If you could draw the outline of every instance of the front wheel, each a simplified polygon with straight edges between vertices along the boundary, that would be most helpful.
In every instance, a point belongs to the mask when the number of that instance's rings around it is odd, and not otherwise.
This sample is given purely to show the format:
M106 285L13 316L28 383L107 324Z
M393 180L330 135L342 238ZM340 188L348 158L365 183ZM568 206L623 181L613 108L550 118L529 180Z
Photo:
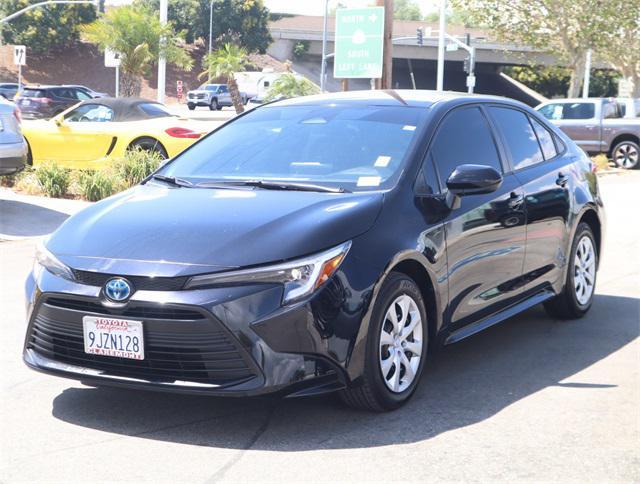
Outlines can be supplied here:
M194 111L196 107L195 104L189 103L187 106L189 110Z
M355 408L379 412L393 410L403 405L415 392L423 370L428 348L428 330L425 306L419 289L414 281L405 274L394 272L384 282L373 311L368 333L365 365L361 385L344 390L339 394L344 402Z
M583 222L578 225L571 250L564 287L561 293L544 304L545 309L551 316L563 319L576 319L584 316L591 307L595 290L598 257L595 240L591 229L588 224Z
M619 143L615 146L612 152L612 157L617 166L624 169L632 169L637 168L640 164L640 146L634 141L627 140Z

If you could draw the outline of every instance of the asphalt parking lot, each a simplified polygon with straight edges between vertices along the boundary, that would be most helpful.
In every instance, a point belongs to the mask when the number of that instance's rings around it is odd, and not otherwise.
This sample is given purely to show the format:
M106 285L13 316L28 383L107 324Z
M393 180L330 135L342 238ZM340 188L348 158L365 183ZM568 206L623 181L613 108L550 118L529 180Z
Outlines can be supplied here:
M333 396L294 400L258 399L221 399L85 387L73 381L46 376L28 370L21 362L22 341L25 328L22 283L31 265L35 237L67 217L62 209L35 214L34 207L21 209L20 200L0 200L1 233L23 231L0 244L1 364L0 445L0 482L139 482L168 483L348 481L421 482L429 481L640 482L640 263L640 170L600 178L608 215L605 252L598 277L596 298L591 312L582 320L563 322L548 318L540 307L433 355L415 397L403 409L387 414L368 414L344 408ZM29 230L20 217L29 212Z

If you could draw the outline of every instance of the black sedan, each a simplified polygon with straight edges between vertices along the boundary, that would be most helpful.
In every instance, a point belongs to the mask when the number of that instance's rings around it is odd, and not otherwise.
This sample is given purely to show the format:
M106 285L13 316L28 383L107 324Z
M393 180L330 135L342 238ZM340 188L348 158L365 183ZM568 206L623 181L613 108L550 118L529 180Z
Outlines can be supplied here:
M348 405L378 411L395 409L412 396L434 346L455 343L541 302L556 317L579 318L592 306L604 228L603 205L590 160L570 139L530 108L509 99L419 91L368 91L297 98L262 106L232 120L168 162L141 185L96 204L73 216L38 249L36 266L27 279L28 320L23 359L31 368L91 384L227 396L246 396L277 392L296 396L338 391Z

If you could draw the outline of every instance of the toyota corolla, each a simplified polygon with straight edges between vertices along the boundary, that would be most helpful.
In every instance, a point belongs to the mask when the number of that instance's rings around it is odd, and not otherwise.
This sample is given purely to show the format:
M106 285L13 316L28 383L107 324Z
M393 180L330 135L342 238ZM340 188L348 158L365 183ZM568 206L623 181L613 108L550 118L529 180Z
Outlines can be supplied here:
M592 306L604 229L603 205L590 159L566 136L529 107L503 98L422 91L368 91L305 97L264 105L225 124L170 161L138 186L97 203L71 217L39 247L34 268L27 281L28 319L23 359L32 369L90 384L227 396L247 396L271 393L298 397L336 391L352 406L377 411L396 409L414 394L430 352L439 345L452 344L541 303L554 317L579 318Z

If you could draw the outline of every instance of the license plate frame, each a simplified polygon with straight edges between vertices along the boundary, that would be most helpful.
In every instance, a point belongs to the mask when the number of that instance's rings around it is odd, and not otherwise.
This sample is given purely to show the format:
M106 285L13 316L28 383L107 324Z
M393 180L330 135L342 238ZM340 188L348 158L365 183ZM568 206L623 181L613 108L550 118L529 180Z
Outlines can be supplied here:
M144 334L142 321L87 315L82 319L84 349L85 353L100 356L138 360L144 360Z

